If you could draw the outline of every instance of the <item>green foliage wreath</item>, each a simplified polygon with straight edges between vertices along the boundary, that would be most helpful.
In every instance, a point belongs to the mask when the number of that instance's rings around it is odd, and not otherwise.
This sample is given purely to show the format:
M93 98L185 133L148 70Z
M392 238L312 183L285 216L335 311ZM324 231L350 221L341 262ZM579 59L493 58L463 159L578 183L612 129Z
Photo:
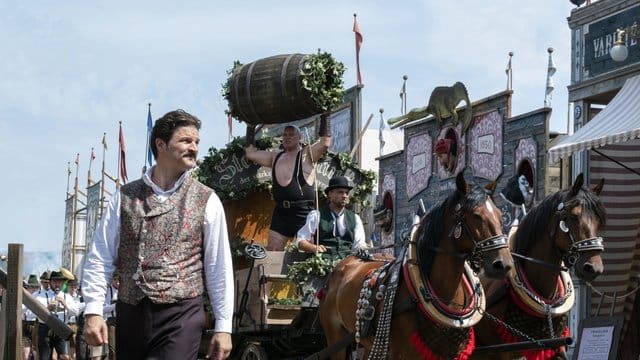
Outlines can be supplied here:
M256 177L241 188L232 185L224 186L218 185L214 180L216 177L216 166L220 165L226 159L233 155L240 157L244 155L245 141L243 137L237 137L224 148L220 149L213 147L209 149L208 154L196 172L195 175L198 180L214 189L221 200L237 200L244 199L249 194L261 190L270 190L272 185L270 180L260 182ZM348 153L337 153L329 152L326 156L336 159L338 164L338 170L343 171L349 169L360 174L359 182L352 191L350 200L351 204L360 206L362 210L371 206L369 199L372 192L376 176L375 172L362 169L351 158ZM256 147L261 150L274 149L279 145L279 141L272 137L264 135L256 140ZM323 192L320 196L324 196Z

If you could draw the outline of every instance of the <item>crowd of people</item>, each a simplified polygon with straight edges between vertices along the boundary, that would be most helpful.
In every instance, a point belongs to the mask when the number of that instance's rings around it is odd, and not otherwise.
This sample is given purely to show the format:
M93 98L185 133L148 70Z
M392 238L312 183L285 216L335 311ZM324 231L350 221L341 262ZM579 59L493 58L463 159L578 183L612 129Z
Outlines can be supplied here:
M39 277L33 273L24 281L23 286L32 296L38 302L52 314L71 329L72 333L71 338L63 339L50 328L44 319L39 318L34 311L22 304L23 330L23 359L28 360L66 360L70 359L93 360L89 355L87 344L83 341L82 326L85 304L81 294L77 277L61 267L60 271L45 270ZM105 317L110 316L115 317L114 303L117 299L118 280L116 276L109 287L110 291L103 305ZM102 354L108 355L108 359L115 359L115 352L105 344L105 349L100 351L100 355L94 359L102 359Z

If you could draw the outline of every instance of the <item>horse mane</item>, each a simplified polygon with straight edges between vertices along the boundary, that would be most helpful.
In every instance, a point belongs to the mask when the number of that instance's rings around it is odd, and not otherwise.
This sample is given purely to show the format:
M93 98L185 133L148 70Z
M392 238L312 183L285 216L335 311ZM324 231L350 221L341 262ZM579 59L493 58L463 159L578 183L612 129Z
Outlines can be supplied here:
M433 254L439 246L440 240L449 235L444 232L448 230L444 227L447 216L451 217L455 216L455 206L458 204L462 205L459 213L465 213L472 210L486 200L487 194L484 189L475 183L469 182L470 188L465 196L460 191L456 190L424 216L417 231L417 248L421 271L425 276L429 274L434 258Z
M546 226L541 226L551 220L557 211L558 205L563 202L566 210L571 209L576 206L581 205L586 213L593 214L599 221L600 226L606 225L606 211L597 194L583 187L573 198L566 200L572 188L570 188L559 191L549 195L543 199L541 203L531 209L518 226L518 230L515 235L515 253L526 254L535 240L547 237L550 234L543 234L546 230Z

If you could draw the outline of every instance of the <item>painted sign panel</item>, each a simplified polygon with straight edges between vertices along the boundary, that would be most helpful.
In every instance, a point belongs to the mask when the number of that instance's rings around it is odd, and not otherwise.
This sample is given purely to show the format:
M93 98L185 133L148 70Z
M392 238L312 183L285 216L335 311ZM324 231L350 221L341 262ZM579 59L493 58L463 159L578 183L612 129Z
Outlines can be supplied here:
M517 146L515 150L515 160L514 164L517 166L523 160L528 159L531 163L533 167L534 173L537 168L537 145L535 141L532 137L529 137L524 139L520 139Z
M71 265L73 233L74 211L74 206L75 194L66 199L65 204L64 236L62 248L62 266L68 269L71 269Z
M330 117L331 121L332 141L329 150L333 152L342 152L349 153L352 147L351 140L351 107L347 107L337 112L332 113Z
M502 172L502 150L503 119L499 112L496 110L475 118L474 126L470 130L470 142L471 147L470 164L474 175L480 177L490 180L495 180Z
M416 195L427 187L431 173L430 171L432 158L431 154L432 148L432 138L426 133L411 137L408 141L406 148L406 191L409 199Z
M99 220L100 195L101 189L101 181L98 182L87 188L87 209L86 232L85 240L86 242L86 248L89 249L92 243L94 234Z

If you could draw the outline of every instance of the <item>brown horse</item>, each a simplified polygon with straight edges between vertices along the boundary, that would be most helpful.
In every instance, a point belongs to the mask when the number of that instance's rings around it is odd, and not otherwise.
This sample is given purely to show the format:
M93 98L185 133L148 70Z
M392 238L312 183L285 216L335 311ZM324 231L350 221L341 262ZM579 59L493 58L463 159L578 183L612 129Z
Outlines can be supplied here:
M477 345L481 346L546 339L568 336L567 315L574 302L573 286L568 271L572 267L577 277L589 283L604 271L601 254L604 249L602 238L598 236L599 229L605 224L606 216L605 209L598 196L604 184L604 179L591 190L583 188L583 175L579 174L571 187L548 196L528 213L520 224L511 240L515 265L505 282L492 279L481 279L487 294L487 313L475 328ZM529 359L563 359L567 357L563 348L526 350L519 353L494 353L476 358L507 359L523 356Z
M456 178L456 191L426 215L398 258L391 262L369 261L352 256L338 263L328 280L319 308L320 322L325 333L329 349L339 347L355 338L366 357L378 359L418 359L434 353L447 359L466 358L473 348L473 333L470 327L480 319L478 308L484 307L484 294L478 279L465 261L469 259L479 272L481 266L487 276L504 277L513 265L506 238L502 231L501 214L489 195L495 188L495 181L486 190L467 182L461 171ZM332 359L344 359L347 351L343 350L332 355Z

